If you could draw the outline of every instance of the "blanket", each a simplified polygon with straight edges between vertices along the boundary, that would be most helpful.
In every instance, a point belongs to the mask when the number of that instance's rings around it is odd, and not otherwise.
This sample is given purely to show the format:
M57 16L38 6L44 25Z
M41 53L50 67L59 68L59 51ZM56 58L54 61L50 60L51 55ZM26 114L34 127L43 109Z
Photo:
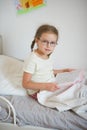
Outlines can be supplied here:
M87 119L87 78L84 72L82 71L81 71L76 79L72 82L64 83L65 84L60 84L61 88L54 92L44 91L40 91L37 96L38 100L39 103L47 107L54 108L55 108L59 111L61 112L69 110L72 110L73 111L82 117L86 119Z

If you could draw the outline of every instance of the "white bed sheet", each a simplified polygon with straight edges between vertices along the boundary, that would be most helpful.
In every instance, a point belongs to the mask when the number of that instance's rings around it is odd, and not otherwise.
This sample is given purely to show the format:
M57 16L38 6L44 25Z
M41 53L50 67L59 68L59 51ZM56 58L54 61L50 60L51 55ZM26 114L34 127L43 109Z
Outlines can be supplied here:
M72 111L59 112L55 109L48 108L41 105L36 101L27 95L25 90L22 87L20 83L21 83L22 73L23 73L22 69L23 65L23 62L11 57L0 55L0 91L0 95L6 98L13 106L16 112L17 123L16 127L14 124L13 126L13 115L11 114L8 120L4 121L2 121L4 115L5 118L8 114L8 112L7 107L3 107L3 110L2 107L3 103L0 102L0 108L1 106L0 113L0 122L3 122L1 123L0 124L0 128L1 130L10 129L14 130L17 129L19 130L23 128L23 129L27 129L28 125L30 128L30 130L37 129L39 130L39 127L41 127L40 130L42 129L46 129L50 128L51 129L62 130L66 129L66 130L70 129L71 130L87 130L87 120L84 119ZM62 77L66 77L66 75L62 75ZM5 82L4 81L8 80L9 80L9 82ZM23 93L20 93L22 92L18 89L21 89ZM63 78L60 78L59 81L60 83L60 80ZM10 87L9 89L9 84L10 83ZM18 80L14 80L14 78L16 79ZM10 79L11 80L11 84L10 81ZM23 127L27 126L26 127L26 128ZM73 77L72 75L71 78ZM5 84L3 85L4 82ZM5 123L7 124L2 124ZM10 73L10 77L9 75ZM14 91L15 90L17 91Z

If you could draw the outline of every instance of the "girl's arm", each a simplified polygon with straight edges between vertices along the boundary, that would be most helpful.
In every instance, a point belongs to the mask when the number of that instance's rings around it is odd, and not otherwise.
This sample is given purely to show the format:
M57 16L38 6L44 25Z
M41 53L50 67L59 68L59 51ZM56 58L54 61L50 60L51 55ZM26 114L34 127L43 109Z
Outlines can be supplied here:
M25 72L24 71L22 83L23 87L27 89L38 90L38 91L41 90L54 91L58 89L58 87L56 83L42 83L34 82L31 80L32 76L32 74Z
M66 68L66 69L54 70L53 69L54 75L55 75L59 73L70 72L76 70L74 69Z

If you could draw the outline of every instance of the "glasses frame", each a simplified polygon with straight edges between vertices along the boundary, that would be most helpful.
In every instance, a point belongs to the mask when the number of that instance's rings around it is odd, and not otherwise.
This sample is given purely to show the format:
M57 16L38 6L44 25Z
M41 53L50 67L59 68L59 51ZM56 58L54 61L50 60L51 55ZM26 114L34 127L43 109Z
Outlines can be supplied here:
M43 39L43 41L40 37L39 39L43 45L48 46L50 44L51 47L55 47L57 44L57 42L52 42L54 41L50 42L47 40Z

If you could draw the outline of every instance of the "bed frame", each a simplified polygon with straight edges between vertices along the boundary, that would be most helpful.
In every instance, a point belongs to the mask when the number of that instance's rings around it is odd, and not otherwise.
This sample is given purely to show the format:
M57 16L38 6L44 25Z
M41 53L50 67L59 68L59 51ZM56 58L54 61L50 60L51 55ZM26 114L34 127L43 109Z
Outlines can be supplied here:
M0 34L0 54L2 54L2 47L3 49L2 44L2 36Z

